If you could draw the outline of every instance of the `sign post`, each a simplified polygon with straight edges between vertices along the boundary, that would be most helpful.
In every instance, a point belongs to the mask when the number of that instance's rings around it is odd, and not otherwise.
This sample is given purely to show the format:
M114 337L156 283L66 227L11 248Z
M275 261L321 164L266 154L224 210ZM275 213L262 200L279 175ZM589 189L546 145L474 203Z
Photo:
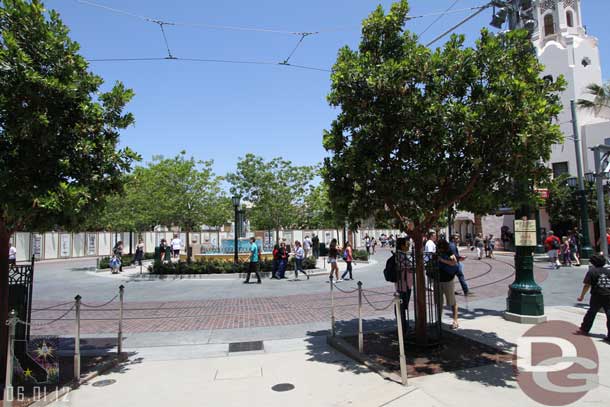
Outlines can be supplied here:
M504 314L504 318L510 321L521 323L538 323L546 321L542 291L541 287L535 282L533 271L533 252L536 245L537 237L537 221L528 219L526 215L514 221L515 241L515 247L516 251L515 260L515 280L509 287L509 294L507 300L507 310Z

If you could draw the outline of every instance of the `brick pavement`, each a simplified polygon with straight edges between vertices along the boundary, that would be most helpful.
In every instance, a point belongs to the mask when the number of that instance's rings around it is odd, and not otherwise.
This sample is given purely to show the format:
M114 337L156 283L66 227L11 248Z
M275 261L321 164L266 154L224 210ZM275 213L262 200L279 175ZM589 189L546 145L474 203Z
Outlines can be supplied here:
M294 295L278 295L254 298L206 299L196 301L131 301L125 303L123 331L127 334L136 333L211 330L298 325L330 320L330 293L304 293ZM514 280L514 271L511 257L498 256L496 260L488 259L479 261L471 258L465 262L465 273L471 290L476 293L475 300L506 296L508 285ZM81 334L113 334L117 332L118 304L117 300L103 307L94 309L85 307L81 308ZM335 291L336 320L351 320L357 318L358 292L348 294ZM72 335L74 331L74 313L72 310L65 318L46 326L34 326L31 332L35 335ZM384 308L392 302L393 286L388 283L375 287L364 287L368 300L377 308ZM64 313L69 307L63 306L55 309L33 312L34 324L44 324ZM380 311L363 301L363 317L370 318L393 315L392 307ZM550 270L536 266L535 275L538 282L545 281ZM342 290L353 290L356 286L355 282L343 282L338 284ZM52 306L50 302L35 301L34 309ZM469 298L459 296L458 300L465 305ZM307 282L303 282L303 290L307 289ZM456 281L456 290L460 286Z

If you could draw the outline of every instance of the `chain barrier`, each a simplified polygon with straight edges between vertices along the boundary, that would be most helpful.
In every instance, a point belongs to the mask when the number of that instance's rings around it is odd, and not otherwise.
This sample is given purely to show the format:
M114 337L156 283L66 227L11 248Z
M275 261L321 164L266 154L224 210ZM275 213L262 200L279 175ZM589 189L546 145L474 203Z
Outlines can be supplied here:
M357 292L358 292L358 290L357 288L353 290L349 291L344 290L339 287L334 281L333 283L334 287L339 291L346 294L351 294Z
M56 311L67 311L64 309L57 309L55 308L67 305L75 303L72 301L64 303L54 305L49 307L44 308L40 308L32 309L32 312L40 312L49 310Z
M68 321L72 321L75 319L63 319L64 317L74 310L75 306L74 304L73 306L60 316L47 322L43 323L36 323L24 321L19 319L16 320L17 323L25 326L36 327L41 327L50 325L60 320Z
M101 308L111 303L120 296L118 295L120 294L115 295L115 296L105 303L97 305L91 305L81 302L81 306L89 308Z
M375 295L382 295L394 297L394 291L392 292L380 292L368 289L364 289L362 290L371 293L372 293Z
M375 307L373 304L375 302L371 302L368 298L364 292L363 293L363 297L368 304L376 311L384 311L390 308L394 303L394 299L392 299L388 305L384 307L380 308Z

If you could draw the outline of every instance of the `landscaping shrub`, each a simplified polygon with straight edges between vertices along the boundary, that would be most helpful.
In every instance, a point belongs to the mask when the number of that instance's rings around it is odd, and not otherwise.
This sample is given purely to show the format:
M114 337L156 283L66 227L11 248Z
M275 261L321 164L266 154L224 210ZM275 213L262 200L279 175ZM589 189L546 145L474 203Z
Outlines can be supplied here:
M205 259L189 263L184 262L166 263L155 262L152 266L149 266L149 271L153 274L219 274L242 273L247 272L249 264L248 262L239 262L235 268L233 262L229 261L213 259ZM270 260L260 262L259 269L261 271L268 272L273 270L273 262ZM303 269L308 270L316 268L316 262L314 258L308 258L303 260ZM288 261L287 270L294 270L295 261Z
M353 253L353 259L356 260L364 261L368 261L369 256L366 250L355 250Z
M110 268L109 263L111 258L110 256L106 256L101 258L99 264L99 268L102 269ZM122 256L122 262L123 266L132 264L134 256L136 255L128 255L128 254ZM154 259L154 253L144 253L144 260Z

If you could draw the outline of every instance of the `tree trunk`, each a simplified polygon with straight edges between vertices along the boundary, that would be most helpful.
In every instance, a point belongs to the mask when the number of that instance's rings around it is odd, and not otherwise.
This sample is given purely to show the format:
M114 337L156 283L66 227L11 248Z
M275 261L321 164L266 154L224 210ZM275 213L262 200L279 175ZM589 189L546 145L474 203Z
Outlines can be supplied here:
M220 234L220 227L218 227L217 230L217 248L219 252L221 251L221 247Z
M419 344L427 344L427 321L426 298L425 276L423 248L423 240L424 232L416 227L413 232L413 237L415 252L416 276L416 286L414 287L416 295L416 302L415 306L416 318L416 342Z
M482 228L482 216L480 215L475 214L474 217L474 232L475 236L483 233Z
M7 355L8 335L8 327L5 322L8 320L9 304L8 298L9 292L9 263L8 258L10 234L4 221L0 219L0 383L5 384Z
M336 229L337 234L337 238L338 242L337 246L339 247L343 246L341 244L341 236L338 226Z
M187 263L191 263L191 257L189 249L190 245L190 228L187 228L186 233L186 242L185 247L186 251Z
M133 231L130 231L129 234L130 243L129 246L129 254L130 256L133 255Z
M275 229L276 233L276 244L279 244L279 228L277 228Z

